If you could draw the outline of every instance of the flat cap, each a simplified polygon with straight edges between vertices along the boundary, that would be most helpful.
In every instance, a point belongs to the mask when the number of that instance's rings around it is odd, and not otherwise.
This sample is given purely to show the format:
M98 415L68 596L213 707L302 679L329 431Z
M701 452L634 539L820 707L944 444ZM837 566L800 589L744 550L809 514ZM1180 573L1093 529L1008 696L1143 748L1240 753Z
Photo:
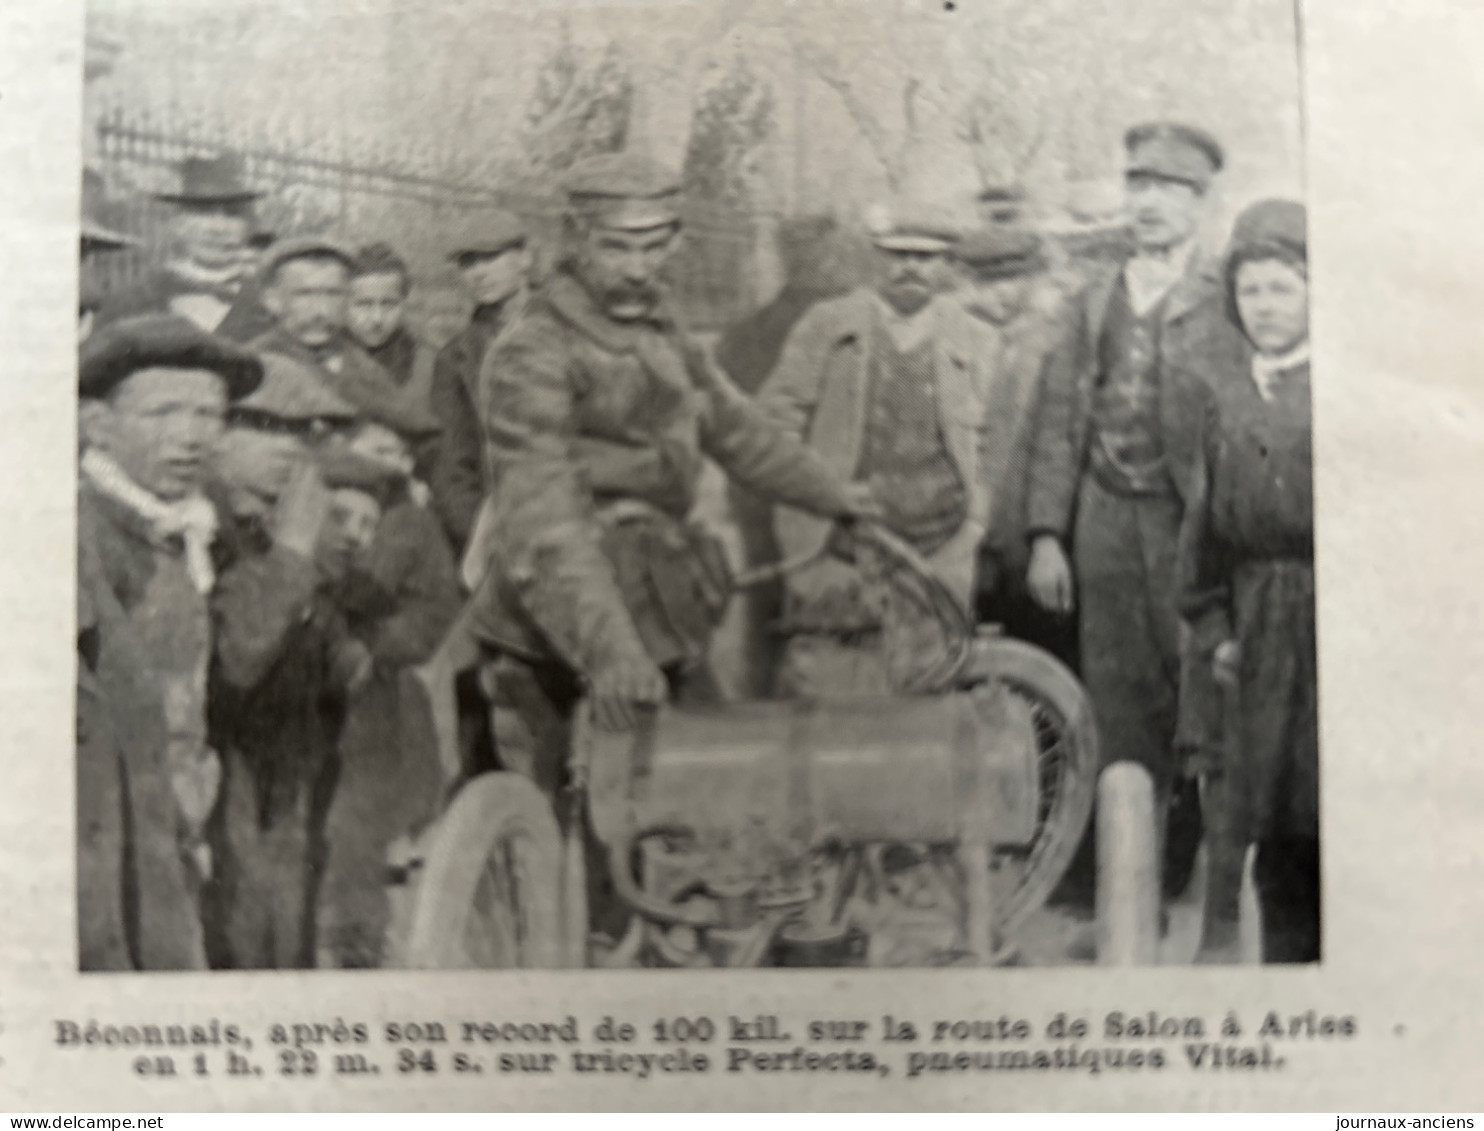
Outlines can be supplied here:
M867 233L874 245L885 250L932 253L942 253L951 249L960 236L959 227L946 210L915 202L900 202L893 205L877 205L866 214Z
M475 257L495 256L511 248L525 244L529 236L528 225L519 215L503 210L494 210L471 220L450 244L448 258L456 262Z
M571 206L596 215L603 226L632 230L644 230L678 223L681 179L676 172L640 153L621 152L592 156L576 162L568 172L564 185Z
M1127 157L1125 172L1129 175L1140 175L1184 183L1203 191L1208 187L1214 175L1224 167L1225 157L1220 143L1208 132L1200 128L1176 122L1152 122L1133 126L1126 132L1124 140Z
M1041 238L1033 231L1023 227L1003 225L978 230L963 237L954 247L954 256L981 278L1009 278L1038 273L1046 267Z
M261 272L265 278L270 278L286 263L296 259L312 257L329 257L337 259L344 263L348 270L354 267L356 260L354 252L347 246L339 241L325 236L297 236L272 243L266 250L261 266Z
M317 452L316 463L327 487L333 490L344 489L357 490L372 496L384 507L393 491L405 481L405 476L397 469L364 456L340 443L330 443Z
M255 392L234 407L242 412L255 414L290 422L350 422L357 417L356 408L338 394L315 368L286 355L265 351L261 356L263 380Z
M231 342L208 334L188 320L179 316L155 314L120 320L90 335L82 345L79 357L79 395L84 398L102 398L135 372L152 368L203 369L219 374L225 382L230 400L244 399L259 388L264 378L263 366L256 355Z

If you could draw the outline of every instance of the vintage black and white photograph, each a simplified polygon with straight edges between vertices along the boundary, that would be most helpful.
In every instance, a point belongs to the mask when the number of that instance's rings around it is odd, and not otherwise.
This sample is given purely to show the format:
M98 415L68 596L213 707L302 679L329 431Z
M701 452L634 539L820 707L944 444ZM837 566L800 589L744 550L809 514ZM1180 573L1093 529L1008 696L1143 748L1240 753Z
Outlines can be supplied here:
M1243 965L1317 963L1323 953L1302 14L1295 0L719 0L612 4L362 0L89 0L84 58L77 396L76 966L83 971Z

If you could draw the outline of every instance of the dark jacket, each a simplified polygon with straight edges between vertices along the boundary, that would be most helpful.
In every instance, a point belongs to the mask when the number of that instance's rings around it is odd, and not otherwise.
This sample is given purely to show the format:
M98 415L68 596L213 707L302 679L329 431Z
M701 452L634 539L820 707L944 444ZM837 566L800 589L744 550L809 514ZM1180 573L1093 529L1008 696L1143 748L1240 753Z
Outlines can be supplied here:
M79 495L79 585L78 880L80 964L83 969L201 969L206 963L197 891L201 876L186 857L186 827L172 784L172 769L186 759L207 759L205 676L211 648L206 600L189 580L179 542L159 540L142 517L85 484Z
M1240 819L1251 836L1317 836L1318 784L1310 375L1307 361L1285 373L1271 403L1262 399L1250 375L1250 353L1228 361L1216 385L1219 408L1208 415L1202 432L1194 488L1181 533L1178 585L1179 606L1191 625L1197 654L1206 668L1217 645L1230 638L1239 642L1241 655L1236 726L1240 759L1226 768L1234 777Z
M166 265L153 270L138 282L110 293L101 302L94 318L94 330L120 319L152 313L170 313L173 297L198 291L199 287L170 270ZM256 279L249 279L232 291L223 293L222 298L230 303L222 322L210 331L234 341L247 342L273 328L273 318L261 303L262 286Z
M1124 265L1120 264L1098 273L1072 300L1068 359L1048 368L1036 408L1030 446L1025 525L1029 536L1047 532L1069 540L1079 484L1087 462L1093 397L1100 374L1099 345L1108 305ZM1203 359L1230 348L1235 333L1223 314L1220 280L1210 263L1195 255L1184 278L1177 283L1165 301L1160 339L1160 420L1170 472L1178 490L1188 484L1205 408L1202 374L1208 371Z
M436 455L427 475L435 510L456 550L461 554L468 541L487 488L480 383L481 367L490 345L519 318L526 300L518 295L500 307L482 306L475 311L469 325L438 351L431 378L430 405L441 426Z
M396 401L397 389L390 376L364 349L344 333L324 348L313 349L296 340L278 326L248 342L249 348L259 352L270 352L284 355L316 368L335 392L352 405L364 404L369 398L384 403Z
M561 274L533 298L525 315L485 358L493 510L492 571L477 613L484 634L520 655L560 659L580 674L654 654L639 606L667 605L675 590L644 576L655 555L671 555L681 577L688 552L683 521L693 505L705 455L750 488L816 513L838 515L849 509L841 484L813 454L772 427L725 379L667 314L629 325L610 320L575 279ZM623 532L629 516L647 518L641 540L631 542ZM619 543L634 551L613 557Z

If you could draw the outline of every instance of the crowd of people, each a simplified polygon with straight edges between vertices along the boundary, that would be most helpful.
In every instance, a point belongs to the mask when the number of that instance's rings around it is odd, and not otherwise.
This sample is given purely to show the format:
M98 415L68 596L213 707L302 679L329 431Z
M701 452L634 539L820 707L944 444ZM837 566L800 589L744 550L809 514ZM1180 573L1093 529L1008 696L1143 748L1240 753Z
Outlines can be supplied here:
M705 344L678 322L663 278L683 232L679 178L638 153L589 156L569 170L555 267L536 279L531 230L515 215L493 214L448 253L473 301L468 326L436 350L406 324L412 273L387 243L352 248L319 235L268 240L254 226L254 192L231 155L183 163L172 254L141 282L84 302L80 366L78 797L80 962L84 969L367 967L389 962L387 885L399 882L399 846L432 818L457 781L492 764L528 776L555 805L564 787L576 710L620 731L661 702L717 696L707 660L733 585L728 548L692 516L707 462L725 473L747 563L789 561L778 591L748 597L748 691L767 696L877 695L902 689L881 583L854 550L861 522L879 523L916 550L966 616L992 620L1075 663L1095 708L1103 762L1138 761L1154 781L1168 895L1185 883L1202 812L1209 862L1202 958L1235 959L1242 859L1254 843L1266 961L1316 961L1320 949L1306 223L1300 203L1264 200L1243 211L1220 260L1199 249L1209 190L1225 164L1220 143L1191 125L1152 122L1125 135L1126 253L1078 268L1018 213L967 231L948 213L905 199L866 217L875 271L848 286L808 284L810 256L770 304ZM84 258L129 241L84 217ZM458 703L436 701L461 676Z

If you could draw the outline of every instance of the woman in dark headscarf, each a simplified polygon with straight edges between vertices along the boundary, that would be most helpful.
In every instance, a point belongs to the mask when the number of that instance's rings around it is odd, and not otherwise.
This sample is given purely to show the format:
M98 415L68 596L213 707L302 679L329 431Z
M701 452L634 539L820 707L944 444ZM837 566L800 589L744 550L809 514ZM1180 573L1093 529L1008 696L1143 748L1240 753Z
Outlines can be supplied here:
M1237 221L1225 262L1227 310L1247 344L1213 380L1218 406L1208 421L1198 482L1181 531L1180 607L1226 695L1224 762L1218 772L1227 852L1215 848L1204 944L1207 957L1233 953L1236 939L1236 884L1221 881L1219 861L1240 863L1243 845L1256 841L1255 881L1261 912L1264 962L1312 962L1320 956L1320 890L1311 426L1306 221L1302 204L1271 199L1252 205Z

